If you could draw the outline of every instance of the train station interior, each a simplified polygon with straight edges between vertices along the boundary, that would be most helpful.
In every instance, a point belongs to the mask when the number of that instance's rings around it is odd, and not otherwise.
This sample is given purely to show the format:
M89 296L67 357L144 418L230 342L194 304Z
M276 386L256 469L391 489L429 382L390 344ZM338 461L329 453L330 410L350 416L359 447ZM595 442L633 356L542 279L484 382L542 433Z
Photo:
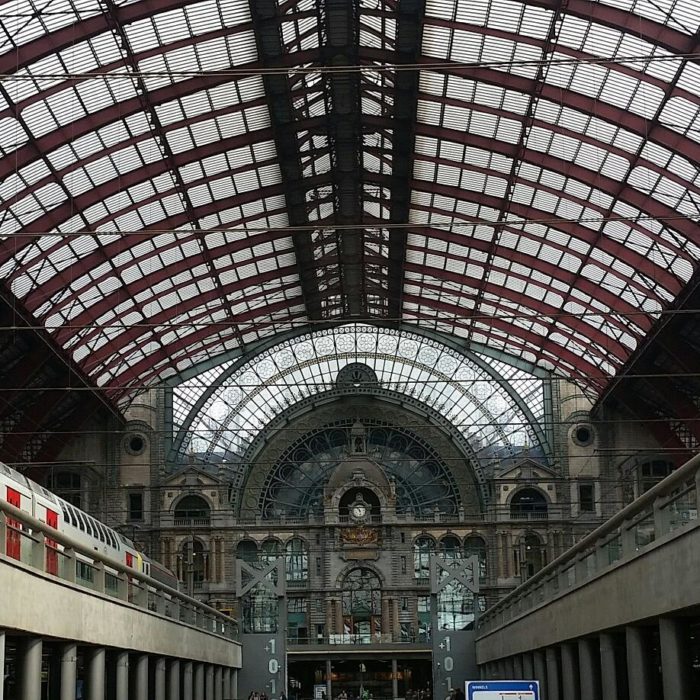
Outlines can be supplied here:
M0 0L0 634L1 700L459 700L466 681L538 680L539 700L692 700L700 687L700 9L698 0Z

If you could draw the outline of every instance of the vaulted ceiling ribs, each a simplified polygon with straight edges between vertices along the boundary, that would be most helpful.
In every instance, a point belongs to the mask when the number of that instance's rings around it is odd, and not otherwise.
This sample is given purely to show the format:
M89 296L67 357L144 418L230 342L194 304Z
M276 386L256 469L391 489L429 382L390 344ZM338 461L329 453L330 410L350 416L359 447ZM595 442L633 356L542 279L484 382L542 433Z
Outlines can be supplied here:
M331 69L325 73L328 119L328 133L333 169L333 188L335 204L335 223L339 226L337 236L342 285L342 315L356 316L365 315L367 308L367 297L364 281L364 242L362 196L362 111L360 97L360 78L358 54L359 44L359 0L326 0L323 4L323 26L325 38L324 57L326 66Z

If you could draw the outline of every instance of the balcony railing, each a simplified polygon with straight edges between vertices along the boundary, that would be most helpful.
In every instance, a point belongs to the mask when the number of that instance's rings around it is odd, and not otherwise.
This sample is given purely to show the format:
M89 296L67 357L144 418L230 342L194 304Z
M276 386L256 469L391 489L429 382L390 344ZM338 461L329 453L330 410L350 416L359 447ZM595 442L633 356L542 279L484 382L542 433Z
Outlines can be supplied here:
M232 640L238 638L238 622L209 606L140 572L121 563L47 525L25 512L0 499L0 561L8 565L17 564L81 587L92 592L112 597L162 616Z
M201 517L193 518L188 517L182 518L174 518L174 526L179 527L210 527L210 517L209 516L205 517Z
M330 646L347 645L351 646L364 645L387 645L408 644L429 646L431 637L428 633L416 635L385 633L364 633L358 634L342 633L340 634L321 635L314 637L288 637L288 645L309 646Z

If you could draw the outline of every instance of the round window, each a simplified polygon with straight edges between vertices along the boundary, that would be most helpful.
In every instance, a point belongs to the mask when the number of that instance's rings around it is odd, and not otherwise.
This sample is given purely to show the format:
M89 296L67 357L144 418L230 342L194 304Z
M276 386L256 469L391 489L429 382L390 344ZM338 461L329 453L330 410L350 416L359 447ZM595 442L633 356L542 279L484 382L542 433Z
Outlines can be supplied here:
M126 436L124 440L124 447L127 452L133 455L139 455L143 453L147 446L147 441L144 435L137 433L133 433Z
M572 432L572 439L574 443L580 446L588 446L594 441L594 435L592 427L590 425L580 424L575 426Z

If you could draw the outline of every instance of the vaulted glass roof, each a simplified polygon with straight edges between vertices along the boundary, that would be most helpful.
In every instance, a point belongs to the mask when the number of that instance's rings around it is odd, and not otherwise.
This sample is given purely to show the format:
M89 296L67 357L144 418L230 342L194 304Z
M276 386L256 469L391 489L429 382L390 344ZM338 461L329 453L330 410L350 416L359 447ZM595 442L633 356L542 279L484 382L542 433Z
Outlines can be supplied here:
M504 459L524 452L545 461L549 452L543 425L546 411L547 391L545 379L484 354L472 353L466 355L420 335L357 324L347 325L287 340L245 361L229 360L173 387L172 392L173 435L176 458L186 462L188 452L209 463L238 462L261 431L290 407L307 398L335 390L340 382L339 373L345 367L358 363L372 369L375 380L359 379L351 393L370 395L391 392L411 398L434 410L463 435L475 458L486 467L497 457Z
M9 0L0 4L0 281L82 369L113 398L121 399L207 359L309 323L355 320L410 323L492 347L576 381L591 395L599 394L639 346L657 318L677 300L697 267L699 249L700 71L696 60L700 6L695 0L203 0Z

